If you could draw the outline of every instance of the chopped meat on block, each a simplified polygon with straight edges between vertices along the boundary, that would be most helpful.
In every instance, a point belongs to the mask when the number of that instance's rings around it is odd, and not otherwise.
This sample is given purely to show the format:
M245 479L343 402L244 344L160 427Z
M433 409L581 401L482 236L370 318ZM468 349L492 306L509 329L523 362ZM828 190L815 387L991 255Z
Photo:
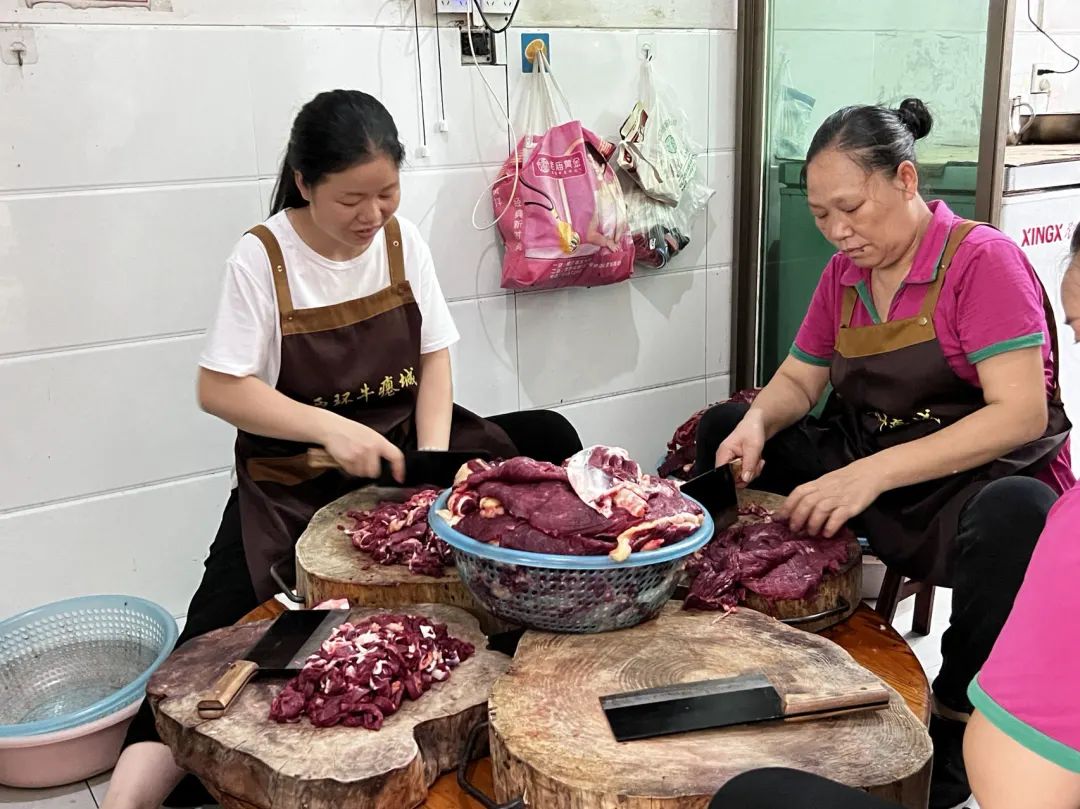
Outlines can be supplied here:
M731 611L743 598L747 590L771 600L803 599L815 595L825 574L839 569L849 558L850 533L845 530L830 538L794 532L783 522L773 521L770 513L759 506L750 506L740 510L740 515L754 517L756 521L738 523L716 537L689 561L687 571L693 580L684 603L686 608Z
M434 685L449 678L452 670L475 653L474 645L449 635L446 625L421 616L398 614L379 614L355 623L346 623L337 628L316 653L309 657L299 674L288 683L272 702L269 718L280 723L295 723L306 717L316 727L342 725L378 730L389 716L398 711L404 698L417 700Z

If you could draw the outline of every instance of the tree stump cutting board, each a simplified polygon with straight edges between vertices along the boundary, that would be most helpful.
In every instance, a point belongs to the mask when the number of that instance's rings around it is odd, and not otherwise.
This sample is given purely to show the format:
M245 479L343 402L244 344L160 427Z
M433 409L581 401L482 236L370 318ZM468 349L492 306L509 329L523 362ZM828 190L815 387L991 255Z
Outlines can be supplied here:
M513 628L496 619L478 605L461 580L455 567L448 566L443 575L436 577L417 574L402 565L381 565L353 546L351 540L340 528L346 521L347 511L368 511L385 502L402 502L414 491L391 488L366 487L345 495L317 512L298 541L296 548L297 590L309 608L330 598L347 598L350 604L379 607L390 605L436 603L462 607L477 617L483 630L489 635Z
M758 767L785 766L813 772L870 791L914 809L925 807L931 745L926 729L894 691L888 708L873 712L804 722L763 724L706 731L624 743L616 743L599 704L600 696L648 688L763 671L780 691L825 694L880 682L837 645L823 638L784 625L753 610L740 610L729 615L683 611L679 602L669 602L656 620L622 631L590 636L526 632L509 669L496 683L489 700L490 736L497 799L505 802L525 795L528 807L546 809L704 809L717 789L737 774Z
M748 591L742 602L745 606L789 623L808 632L817 632L846 620L854 611L862 599L862 552L856 538L851 537L848 562L836 571L826 573L819 587L813 595L803 599L770 600ZM772 511L778 510L786 498L766 492L743 489L740 493L740 506L754 504ZM748 522L758 521L753 517L743 517L741 521ZM807 620L820 615L817 619Z
M421 803L438 775L457 767L468 731L485 717L489 689L509 665L509 657L486 649L486 639L473 616L460 609L432 603L399 608L446 623L451 635L473 642L477 652L453 671L448 680L435 686L418 701L405 700L379 731L345 727L317 728L305 720L295 724L278 724L269 719L269 707L286 679L254 679L221 719L202 720L195 709L200 696L231 662L246 651L269 625L267 621L222 629L194 639L172 655L153 676L147 689L161 738L171 748L178 764L199 776L225 805L272 809L408 809ZM364 608L351 611L355 619L381 611Z

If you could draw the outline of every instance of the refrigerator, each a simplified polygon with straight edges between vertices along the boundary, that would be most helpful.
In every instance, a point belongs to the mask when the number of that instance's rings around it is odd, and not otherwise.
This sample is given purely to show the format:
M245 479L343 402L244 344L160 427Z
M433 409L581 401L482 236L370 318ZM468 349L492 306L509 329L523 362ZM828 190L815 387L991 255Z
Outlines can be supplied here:
M1069 416L1074 425L1080 426L1080 346L1075 346L1072 329L1065 325L1060 294L1060 283L1067 264L1070 239L1080 217L1080 144L1061 146L1011 146L1006 148L1004 184L999 227L1020 246L1033 266L1048 294L1054 309L1061 352L1059 364L1062 395ZM1074 433L1072 452L1074 471L1080 475L1080 458Z

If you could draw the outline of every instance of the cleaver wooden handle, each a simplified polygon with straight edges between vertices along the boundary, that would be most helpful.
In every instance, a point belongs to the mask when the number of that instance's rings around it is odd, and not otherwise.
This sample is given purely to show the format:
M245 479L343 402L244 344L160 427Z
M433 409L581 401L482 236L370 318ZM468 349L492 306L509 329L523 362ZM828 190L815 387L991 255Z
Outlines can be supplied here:
M310 468L317 469L340 469L340 464L335 460L331 454L322 449L316 449L315 448L307 450L307 463Z
M258 665L254 662L243 660L239 660L231 663L206 694L197 704L197 710L201 718L208 719L215 719L221 717L242 690L258 670Z
M888 706L890 699L890 693L884 685L862 687L858 691L841 694L821 695L790 693L783 696L783 712L785 721L797 721L805 719L814 719L853 712L879 709Z

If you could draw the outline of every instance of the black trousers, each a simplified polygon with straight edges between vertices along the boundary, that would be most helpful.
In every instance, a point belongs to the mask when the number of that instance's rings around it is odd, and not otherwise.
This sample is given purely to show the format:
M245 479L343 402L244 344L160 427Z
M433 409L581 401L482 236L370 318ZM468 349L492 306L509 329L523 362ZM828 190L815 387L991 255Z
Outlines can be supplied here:
M962 512L954 547L952 617L942 640L942 668L932 687L938 702L955 711L969 713L972 708L965 691L985 661L1011 609L1048 512L1058 497L1050 487L1033 478L1017 476L994 481L969 501ZM796 425L775 435L762 451L765 466L754 487L786 496L795 487L825 474L809 436ZM742 404L722 404L705 413L698 430L696 469L706 471L714 465L716 449L741 420L749 406Z
M235 488L226 503L219 528L204 564L205 570L201 582L191 600L184 628L177 641L177 647L194 638L213 630L234 624L259 604L250 580L242 539L240 510ZM560 463L583 448L575 428L560 414L550 411L522 411L489 418L504 430L522 455L554 463ZM215 803L196 778L188 775L164 804L171 807L188 807ZM144 702L129 728L124 747L140 742L159 740L150 706Z
M767 768L748 772L734 778L719 790L709 805L709 809L901 809L897 805L872 796L866 793L805 772L779 768Z

